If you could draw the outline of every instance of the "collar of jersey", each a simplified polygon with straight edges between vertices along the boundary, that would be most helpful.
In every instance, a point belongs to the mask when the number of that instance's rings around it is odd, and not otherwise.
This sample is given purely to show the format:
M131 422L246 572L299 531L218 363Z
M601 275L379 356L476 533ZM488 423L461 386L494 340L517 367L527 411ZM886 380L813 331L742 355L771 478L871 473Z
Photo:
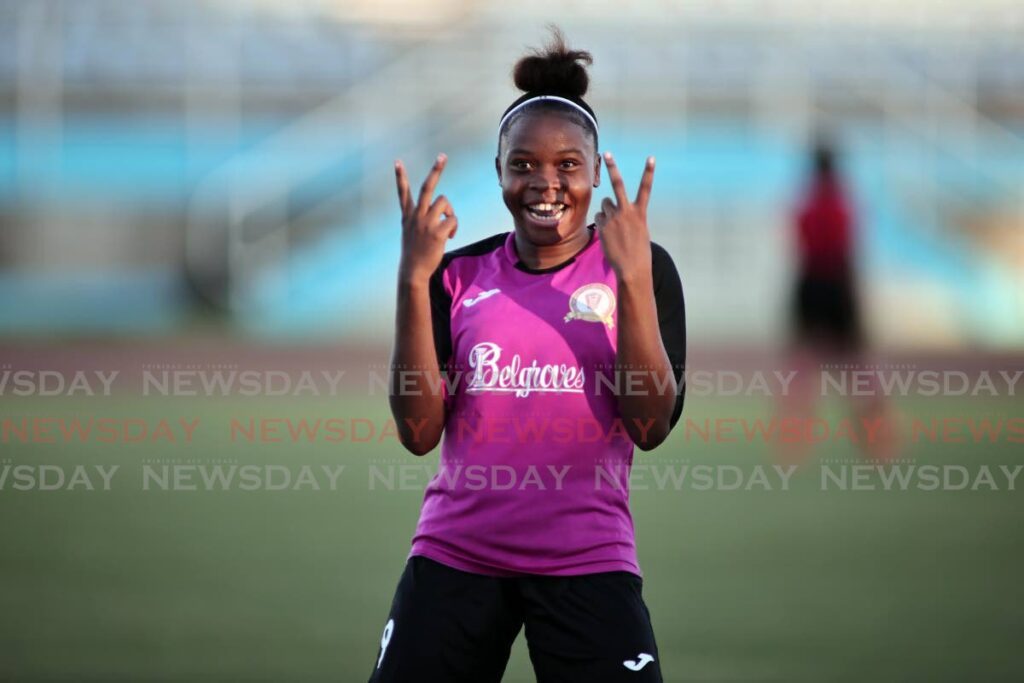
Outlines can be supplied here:
M597 241L597 233L593 223L586 228L591 232L590 237L586 245L582 248L576 254L565 261L556 265L541 269L534 269L527 266L520 260L516 251L514 241L515 231L510 232L505 243L505 252L509 259L513 264L515 268L525 273L539 275L552 273L562 269L574 263L579 256Z

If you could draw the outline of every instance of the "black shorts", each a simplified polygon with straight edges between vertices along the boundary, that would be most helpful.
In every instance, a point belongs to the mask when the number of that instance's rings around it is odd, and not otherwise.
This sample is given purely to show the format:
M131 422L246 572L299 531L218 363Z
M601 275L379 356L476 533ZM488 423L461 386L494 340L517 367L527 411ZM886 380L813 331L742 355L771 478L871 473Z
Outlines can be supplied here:
M861 340L860 322L853 274L847 269L841 268L829 278L802 273L797 280L793 304L796 329L801 341L830 345L842 350L856 350Z
M647 607L642 598L642 579L632 573L619 571L566 577L533 576L498 578L459 571L424 557L410 557L400 580L373 665L370 683L496 683L502 679L514 640L523 626L537 683L593 683L612 682L649 683L662 681L657 649Z

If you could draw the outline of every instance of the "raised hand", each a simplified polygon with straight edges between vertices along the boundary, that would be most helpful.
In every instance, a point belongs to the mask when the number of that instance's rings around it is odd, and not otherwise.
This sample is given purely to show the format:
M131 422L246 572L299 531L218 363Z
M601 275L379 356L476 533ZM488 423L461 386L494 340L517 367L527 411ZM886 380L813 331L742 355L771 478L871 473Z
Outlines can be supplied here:
M602 199L600 211L595 215L595 224L600 233L601 243L606 259L620 280L650 276L652 265L650 238L647 222L647 207L653 183L654 171L654 158L648 156L635 201L629 201L622 177L611 153L607 151L604 155L606 166L615 197L615 201L609 198Z
M413 202L405 169L401 161L395 163L396 180L402 217L402 242L399 272L402 279L427 281L440 264L444 254L446 241L456 234L458 223L451 204L443 194L432 201L432 197L448 158L440 153L423 183L417 201Z

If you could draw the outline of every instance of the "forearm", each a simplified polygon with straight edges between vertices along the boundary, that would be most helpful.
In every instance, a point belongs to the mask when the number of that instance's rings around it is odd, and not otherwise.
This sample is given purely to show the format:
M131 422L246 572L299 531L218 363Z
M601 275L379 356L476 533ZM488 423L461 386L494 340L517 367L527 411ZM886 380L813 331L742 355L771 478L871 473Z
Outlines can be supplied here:
M643 450L653 449L666 438L671 428L671 418L676 403L677 385L671 364L660 334L657 309L653 295L653 279L649 271L630 278L618 278L618 323L616 367L621 383L617 399L619 411L627 431L635 444Z
M434 344L428 281L399 276L396 312L395 337L391 361L390 386L390 406L402 444L414 454L422 455L433 449L439 441L444 427L444 404L441 389L443 385Z

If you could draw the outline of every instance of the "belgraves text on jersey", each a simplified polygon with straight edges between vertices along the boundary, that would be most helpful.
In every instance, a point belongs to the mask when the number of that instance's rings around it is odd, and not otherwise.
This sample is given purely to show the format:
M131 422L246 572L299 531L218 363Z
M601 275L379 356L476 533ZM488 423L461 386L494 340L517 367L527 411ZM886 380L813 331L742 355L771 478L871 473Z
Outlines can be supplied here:
M573 393L583 393L585 380L583 367L562 364L540 364L535 360L526 367L517 353L504 365L499 365L503 349L498 344L491 342L480 342L470 349L468 360L469 366L472 370L468 378L467 393L491 392L500 393L513 393L518 397L525 397L534 392Z

